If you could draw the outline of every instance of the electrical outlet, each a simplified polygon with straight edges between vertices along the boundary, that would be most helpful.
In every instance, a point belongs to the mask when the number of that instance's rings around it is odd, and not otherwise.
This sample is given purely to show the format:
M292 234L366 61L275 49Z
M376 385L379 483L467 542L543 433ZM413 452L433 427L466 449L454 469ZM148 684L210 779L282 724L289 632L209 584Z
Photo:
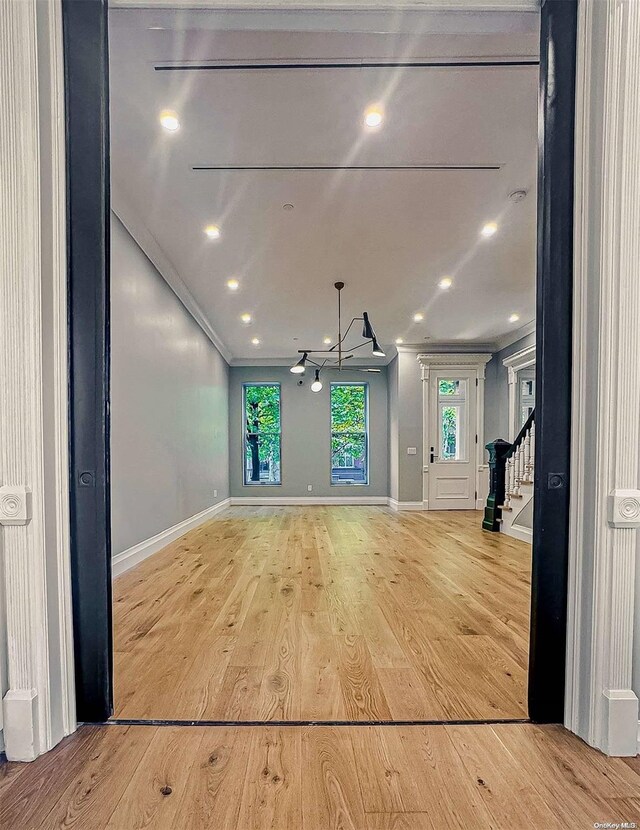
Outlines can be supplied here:
M313 486L310 484L308 486L307 484L307 489L310 493L313 489Z
M417 453L417 448L415 447L407 447L407 454L410 455L416 455Z
M213 492L214 498L217 498L218 494L217 488L216 490L215 488Z

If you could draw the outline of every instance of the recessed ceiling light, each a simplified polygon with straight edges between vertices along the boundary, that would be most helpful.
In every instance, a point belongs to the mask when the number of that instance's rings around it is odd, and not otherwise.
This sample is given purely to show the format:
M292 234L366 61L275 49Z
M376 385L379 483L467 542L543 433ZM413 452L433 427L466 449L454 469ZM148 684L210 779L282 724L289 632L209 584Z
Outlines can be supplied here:
M291 203L285 203L283 206L283 210L288 211L290 211L294 209L294 205Z
M404 342L403 338L396 338L395 343L398 345L400 345L404 343Z
M441 289L445 290L451 287L453 281L451 277L447 276L441 278L438 284L438 285Z
M260 342L259 338L255 337L251 341L253 345L259 345L260 343Z
M481 230L481 235L486 238L493 236L498 230L498 226L496 222L487 222Z
M367 127L374 128L378 127L382 124L383 118L383 114L379 107L370 107L365 113L364 122Z
M512 313L509 317L509 322L512 323L519 321L520 317L520 315L516 313Z
M169 110L165 110L160 113L159 119L162 126L169 132L176 132L180 127L180 122L176 112Z
M233 291L237 290L239 287L239 282L237 279L233 278L228 280L226 284L229 289Z
M204 232L209 239L215 240L220 238L221 232L219 226L213 224L205 227Z
M419 322L423 320L424 319L424 315L422 313L418 312L419 313L414 314L413 319L415 322Z
M326 345L330 345L332 341L330 337L325 337L323 341L324 344Z
M247 324L251 322L252 318L250 314L248 313L243 313L240 319L241 319L243 323Z

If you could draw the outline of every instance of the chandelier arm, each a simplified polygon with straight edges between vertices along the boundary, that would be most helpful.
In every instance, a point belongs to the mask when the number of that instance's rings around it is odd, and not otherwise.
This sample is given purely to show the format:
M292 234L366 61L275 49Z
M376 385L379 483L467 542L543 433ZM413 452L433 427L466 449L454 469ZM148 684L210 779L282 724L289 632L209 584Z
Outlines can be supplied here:
M350 330L355 322L360 321L364 320L363 319L362 317L354 317L351 321L343 336L341 338L339 342L339 343L343 343L348 335Z
M364 346L369 345L373 342L370 340L366 340L361 343L355 346L351 347L348 351L354 351L363 347Z

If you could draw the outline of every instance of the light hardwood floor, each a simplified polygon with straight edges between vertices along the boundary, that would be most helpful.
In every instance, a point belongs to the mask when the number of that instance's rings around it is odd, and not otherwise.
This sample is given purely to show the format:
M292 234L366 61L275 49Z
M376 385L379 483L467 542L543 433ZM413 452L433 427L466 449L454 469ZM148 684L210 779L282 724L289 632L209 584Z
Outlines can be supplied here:
M380 507L233 507L114 581L115 660L115 717L131 719L282 720L463 720L525 717L529 606L530 546L506 536L481 531L479 512L395 513Z
M640 822L640 760L607 759L559 727L508 724L496 726L215 727L121 726L86 727L32 764L0 764L0 827L7 830L210 830L438 830L449 827L464 830L589 830L595 823Z

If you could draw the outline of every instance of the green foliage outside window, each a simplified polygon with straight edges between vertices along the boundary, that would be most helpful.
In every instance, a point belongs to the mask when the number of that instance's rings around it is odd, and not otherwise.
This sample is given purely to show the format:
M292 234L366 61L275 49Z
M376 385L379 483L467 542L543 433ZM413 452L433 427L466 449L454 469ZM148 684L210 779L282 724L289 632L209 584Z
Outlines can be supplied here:
M442 428L442 455L443 459L448 460L456 457L458 426L458 407L450 406L441 408Z
M459 381L453 380L439 380L439 395L455 395L459 394Z
M332 483L367 483L367 388L365 384L331 384L331 437ZM344 460L347 455L353 459L353 467L350 472L345 472Z
M245 435L245 484L258 483L267 483L280 484L281 443L280 428L280 384L260 384L252 385L246 384L244 389Z

